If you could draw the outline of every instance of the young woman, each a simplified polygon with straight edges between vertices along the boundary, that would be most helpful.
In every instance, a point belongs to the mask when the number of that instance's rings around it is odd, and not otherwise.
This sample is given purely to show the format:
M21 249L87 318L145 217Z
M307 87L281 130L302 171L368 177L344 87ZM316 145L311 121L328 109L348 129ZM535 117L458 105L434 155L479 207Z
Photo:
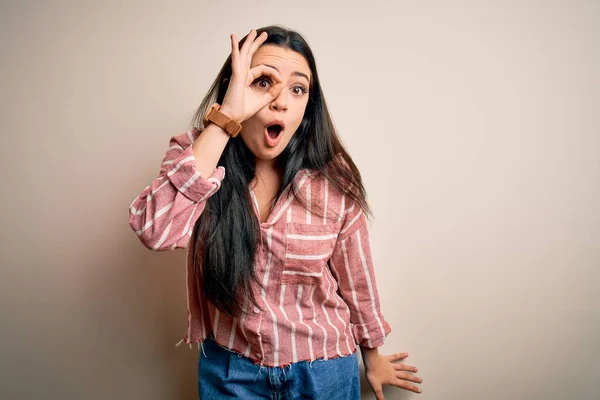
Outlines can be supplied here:
M286 399L307 398L330 399L360 399L357 344L361 350L367 379L378 399L383 399L382 385L388 384L420 393L415 367L393 362L407 357L406 352L387 356L377 353L391 329L381 312L371 255L366 215L370 213L360 173L338 138L323 96L314 57L307 43L299 33L276 25L250 31L239 44L235 35L230 35L232 51L194 117L194 125L185 133L172 137L157 178L137 196L130 207L130 225L147 248L157 251L187 248L188 325L182 342L202 344L198 365L198 386L201 399Z

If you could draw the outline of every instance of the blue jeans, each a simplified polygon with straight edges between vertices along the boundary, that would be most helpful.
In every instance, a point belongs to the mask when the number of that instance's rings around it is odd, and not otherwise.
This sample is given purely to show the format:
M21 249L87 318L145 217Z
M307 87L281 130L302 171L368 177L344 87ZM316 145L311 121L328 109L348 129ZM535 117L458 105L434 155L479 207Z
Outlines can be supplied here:
M354 400L360 399L360 384L357 352L347 356L334 358L328 360L302 361L283 367L258 366L251 360L219 345L213 338L209 337L205 340L199 353L198 370L198 379L199 399L204 400L237 399L251 400L256 399L286 400L299 399Z

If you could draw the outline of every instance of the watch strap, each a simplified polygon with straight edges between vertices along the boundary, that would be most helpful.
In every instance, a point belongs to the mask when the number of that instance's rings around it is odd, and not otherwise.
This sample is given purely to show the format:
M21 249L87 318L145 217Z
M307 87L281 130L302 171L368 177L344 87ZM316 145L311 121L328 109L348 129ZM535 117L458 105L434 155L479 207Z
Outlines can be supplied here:
M227 132L231 137L236 137L241 130L242 126L239 122L229 117L220 111L221 104L217 103L214 103L209 110L206 115L203 122L205 127L211 122L215 123L217 125Z

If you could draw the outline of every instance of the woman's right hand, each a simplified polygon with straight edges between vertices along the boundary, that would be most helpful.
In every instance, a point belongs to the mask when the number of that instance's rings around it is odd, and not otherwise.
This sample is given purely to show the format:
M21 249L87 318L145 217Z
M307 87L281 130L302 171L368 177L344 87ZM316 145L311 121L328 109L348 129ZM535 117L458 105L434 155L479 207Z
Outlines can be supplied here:
M250 68L253 55L261 44L266 40L268 35L265 31L257 38L257 32L252 28L240 50L235 34L230 35L232 48L231 58L232 66L232 75L220 110L229 117L241 123L253 116L256 112L275 99L279 94L283 87L281 75L275 69L262 65ZM250 86L260 77L270 77L270 87L266 90L255 90Z

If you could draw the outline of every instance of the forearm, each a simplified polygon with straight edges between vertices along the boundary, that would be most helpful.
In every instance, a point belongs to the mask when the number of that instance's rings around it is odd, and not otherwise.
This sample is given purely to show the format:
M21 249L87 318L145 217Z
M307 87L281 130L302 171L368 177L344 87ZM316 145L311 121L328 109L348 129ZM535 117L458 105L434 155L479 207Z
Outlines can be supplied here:
M210 176L217 166L217 164L230 137L224 130L214 123L210 123L199 135L193 144L193 149L196 162L196 168L201 175L206 177Z

